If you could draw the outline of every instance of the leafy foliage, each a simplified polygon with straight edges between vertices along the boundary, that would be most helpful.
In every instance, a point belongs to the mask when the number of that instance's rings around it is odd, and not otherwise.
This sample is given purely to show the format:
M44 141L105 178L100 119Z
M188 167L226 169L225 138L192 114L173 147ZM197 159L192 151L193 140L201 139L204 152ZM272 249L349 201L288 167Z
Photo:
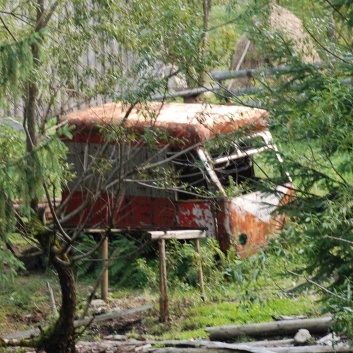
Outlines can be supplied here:
M330 5L337 13L341 18L343 20L345 20L348 26L353 27L353 13L352 6L353 4L351 0L333 0Z
M166 250L167 260L168 285L170 290L175 293L180 292L186 293L192 291L199 286L197 273L199 261L201 261L205 285L208 297L215 298L219 295L227 293L229 286L236 285L242 287L242 291L238 293L238 299L242 299L245 303L250 301L259 300L254 289L263 286L257 280L272 271L274 277L277 272L276 268L282 268L278 264L285 260L270 256L268 259L262 251L256 256L246 259L242 259L236 254L235 247L231 247L226 254L220 248L216 239L210 238L202 242L200 255L195 250L193 242L187 241L168 241ZM145 274L148 279L147 286L151 286L151 289L158 290L158 261L149 262L140 258L138 263L139 267Z
M289 40L285 32L271 31L268 27L249 29L250 34L267 62L272 65L285 64L287 69L276 73L273 77L258 77L258 83L264 87L263 93L253 98L255 103L268 108L272 115L272 131L283 152L283 168L293 177L296 199L293 203L283 206L283 210L291 216L291 221L285 229L281 241L273 243L279 256L287 256L292 259L299 257L303 260L291 273L316 286L323 294L325 301L324 310L336 313L340 326L352 335L351 326L346 324L351 318L350 282L353 280L351 263L352 257L351 245L353 240L352 225L352 166L351 162L352 144L352 94L351 90L352 70L351 62L352 50L350 36L351 1L343 2L332 2L325 1L314 4L306 3L302 10L292 2L291 8L303 19L304 27L314 42L322 60L322 64L305 63L296 52L293 41ZM265 22L268 14L257 9L257 17ZM319 22L320 16L331 20ZM336 29L332 35L332 28ZM296 245L290 248L291 243Z
M16 230L21 230L21 226L26 228L24 234L31 239L35 233L35 223L32 224L31 219L35 219L36 215L34 215L30 205L34 197L41 200L45 197L42 181L43 180L52 193L51 197L56 198L60 190L60 183L62 179L62 170L61 166L65 159L65 154L66 148L56 134L52 135L48 138L32 153L23 153L24 149L24 136L23 132L18 132L4 123L1 125L2 131L0 135L0 232L1 257L6 260L8 271L2 271L2 280L9 279L13 279L17 268L23 268L21 261L17 260L9 251L5 252L6 245L5 244L10 234ZM36 177L32 170L29 170L29 160L34 157L40 172L40 178ZM14 202L18 203L18 209L14 210Z
M118 252L116 256L110 260L109 273L109 279L114 286L129 288L145 288L147 279L145 272L141 269L142 265L140 265L142 259L149 259L153 261L155 250L147 235L141 232L133 233L122 232L114 234L109 238L109 256L118 248ZM76 272L78 278L96 278L101 270L101 266L100 251L98 250L90 256L85 258L76 264ZM77 253L85 252L96 246L98 239L84 233L80 238L76 248Z
M0 43L0 70L1 74L0 83L1 88L0 97L6 97L10 88L14 94L19 94L19 84L27 79L31 70L33 58L32 59L31 45L33 41L36 41L36 35L28 37L18 42L9 44L10 43ZM1 99L0 102L4 103Z

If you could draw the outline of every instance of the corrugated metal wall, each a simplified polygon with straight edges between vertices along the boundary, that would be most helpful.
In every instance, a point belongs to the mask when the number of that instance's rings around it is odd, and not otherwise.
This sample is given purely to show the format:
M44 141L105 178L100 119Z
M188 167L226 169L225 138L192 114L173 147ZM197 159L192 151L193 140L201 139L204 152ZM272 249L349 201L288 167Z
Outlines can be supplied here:
M131 78L132 68L137 65L138 61L137 56L126 50L113 39L109 43L101 44L87 42L87 51L77 63L77 70L83 72L87 67L95 74L87 79L89 87L94 87L102 83L102 79L108 71L119 70L124 78ZM79 88L69 89L60 83L53 81L55 86L58 90L55 96L54 103L48 112L48 105L46 102L50 100L47 93L43 92L47 97L37 107L38 111L39 121L45 117L68 113L68 111L80 109L102 104L113 100L108 94L100 95L96 95L88 99L80 96ZM26 32L26 27L31 26L32 16L25 12L16 1L10 2L6 3L5 10L10 14L13 10L16 16L7 16L6 19L15 28L23 28ZM8 96L6 104L6 108L0 109L0 118L5 117L9 117L22 119L24 116L24 101L22 96ZM127 89L137 89L136 78L128 80L125 87L120 84L115 87L111 87L111 90L120 93ZM51 23L55 26L56 16L66 16L70 15L71 7L70 2L67 2L63 13L54 15L51 19ZM55 74L55 69L48 66L42 69L48 75ZM110 57L116 57L121 64L119 68L115 68ZM65 49L65 38L59 45L59 50ZM49 35L46 40L58 40L57 38L53 38ZM95 19L91 19L91 24L94 24ZM58 27L57 31L63 30Z
M68 160L74 167L77 178L69 183L68 188L72 191L82 191L87 189L94 192L98 183L103 183L97 179L102 177L110 183L120 178L124 188L123 193L127 196L138 196L156 198L175 198L175 192L164 189L159 187L163 181L165 171L167 175L167 169L173 166L169 163L162 163L159 169L147 170L143 173L137 173L134 169L143 165L155 163L166 160L168 156L168 149L162 149L154 150L147 146L125 143L109 145L102 154L102 144L65 142L70 151ZM75 186L77 179L85 175L85 181L80 183L80 190L72 190ZM92 173L92 168L99 168L100 173ZM109 190L112 192L117 189L118 185L117 183ZM92 160L96 158L96 162Z

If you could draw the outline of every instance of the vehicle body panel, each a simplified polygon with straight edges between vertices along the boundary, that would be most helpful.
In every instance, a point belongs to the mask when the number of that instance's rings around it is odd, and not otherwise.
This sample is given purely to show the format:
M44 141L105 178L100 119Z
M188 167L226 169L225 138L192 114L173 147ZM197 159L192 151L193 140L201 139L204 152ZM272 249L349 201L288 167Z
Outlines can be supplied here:
M226 249L233 245L237 248L238 254L245 257L255 253L261 247L267 244L270 238L269 237L282 228L285 222L285 214L281 213L275 213L278 206L283 203L285 198L292 194L291 190L291 186L288 182L288 187L278 187L278 194L268 194L259 191L249 194L239 196L230 200L225 200L220 204L221 212L218 212L218 224L222 226L221 236L219 240L222 249Z
M141 182L135 177L123 179L126 185L122 189L115 185L107 192L95 194L96 181L91 177L83 178L85 184L79 188L75 187L76 180L71 181L63 192L64 213L69 214L77 209L89 199L88 208L63 223L68 227L74 227L78 224L84 224L88 227L105 229L111 227L132 230L193 229L206 229L208 236L216 237L223 251L234 245L241 256L249 256L268 242L268 235L282 227L285 215L276 213L277 207L284 202L288 202L288 197L292 194L290 184L277 187L276 194L265 194L257 190L229 198L225 191L227 179L231 177L238 180L238 171L234 172L234 168L241 170L240 163L247 168L245 179L254 178L254 171L250 164L251 156L266 150L275 149L267 128L268 113L263 110L231 106L203 106L199 104L151 103L147 114L142 107L131 109L118 103L114 103L71 113L60 120L74 127L72 138L62 137L70 151L69 160L75 167L78 178L85 175L87 161L105 144L105 138L101 131L101 127L120 126L123 130L122 136L106 147L106 155L116 156L117 150L123 155L122 168L141 165L148 160L152 163L167 161L168 168L174 168L176 177L181 179L185 168L185 180L191 183L195 181L198 188L210 188L214 194L213 198L204 194L186 193L182 190L173 190L158 187L153 183ZM234 141L235 150L228 155L212 157L204 146L207 141L215 141L242 130L245 135L262 134L264 146L259 149L251 146L243 151ZM158 140L156 149L151 149L141 137L146 129L164 130L171 138ZM126 143L126 137L133 134L134 139ZM113 177L117 171L113 169L107 177ZM196 173L199 179L194 178Z

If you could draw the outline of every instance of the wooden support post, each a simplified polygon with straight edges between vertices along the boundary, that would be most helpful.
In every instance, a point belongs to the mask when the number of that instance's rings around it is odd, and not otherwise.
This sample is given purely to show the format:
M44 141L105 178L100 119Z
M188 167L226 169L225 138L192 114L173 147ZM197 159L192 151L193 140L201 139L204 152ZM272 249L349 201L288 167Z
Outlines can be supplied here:
M160 267L160 321L165 323L168 317L168 305L167 284L167 279L166 262L165 243L165 239L160 239L159 242Z
M199 243L198 239L206 237L206 231L202 229L190 229L188 230L181 230L159 231L150 231L151 239L159 240L160 268L160 321L165 322L168 317L168 306L167 283L166 258L165 247L165 243L166 239L196 239L195 246L197 252L200 253ZM203 275L202 270L201 257L198 267L198 274L201 293L202 298L205 302L206 298L204 288Z
M107 301L108 295L108 267L108 238L106 235L103 241L101 246L102 252L102 265L103 271L101 279L101 299L105 301Z
M197 252L198 256L198 261L197 265L198 269L198 278L200 289L202 301L206 301L207 298L206 297L204 286L203 274L201 256L199 239L195 239L194 241L195 251Z

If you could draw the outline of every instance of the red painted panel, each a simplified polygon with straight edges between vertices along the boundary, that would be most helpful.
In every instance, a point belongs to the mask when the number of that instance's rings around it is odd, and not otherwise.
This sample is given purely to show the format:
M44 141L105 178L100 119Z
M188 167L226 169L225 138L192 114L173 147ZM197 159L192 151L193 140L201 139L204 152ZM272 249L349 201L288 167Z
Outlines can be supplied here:
M104 228L112 225L116 228L125 228L134 230L143 229L184 228L206 228L209 236L215 236L218 240L222 249L226 250L233 245L241 256L248 256L254 253L268 242L267 235L282 227L285 215L273 215L268 211L262 209L260 203L262 195L258 192L236 198L231 201L219 199L216 205L212 202L207 200L175 201L165 198L156 198L136 196L122 196L104 194L64 225L68 227L74 227L78 224L82 224L86 227ZM66 210L66 214L75 210L84 203L86 194L77 192L71 196ZM274 201L269 199L271 207L276 208L275 203L287 202L291 194L290 189L282 188L287 192L281 200ZM246 234L247 238L246 244L240 244L239 239L240 234ZM63 197L63 203L69 194L64 192Z
M134 196L119 197L105 194L79 214L66 223L65 226L72 227L82 223L86 227L106 227L113 223L114 227L120 228L130 228L134 229L149 228L153 227L155 229L166 227L189 227L204 228L210 226L214 229L214 222L211 211L211 206L207 202L173 203L172 200L164 198L154 198ZM84 202L86 193L75 192L71 197L66 208L66 215L75 210ZM63 192L63 202L69 197L69 193Z
M216 236L216 231L215 216L212 208L212 202L208 201L201 200L203 201L195 200L197 201L181 202L177 203L178 208L177 219L177 224L183 227L187 227L206 228L209 236Z

